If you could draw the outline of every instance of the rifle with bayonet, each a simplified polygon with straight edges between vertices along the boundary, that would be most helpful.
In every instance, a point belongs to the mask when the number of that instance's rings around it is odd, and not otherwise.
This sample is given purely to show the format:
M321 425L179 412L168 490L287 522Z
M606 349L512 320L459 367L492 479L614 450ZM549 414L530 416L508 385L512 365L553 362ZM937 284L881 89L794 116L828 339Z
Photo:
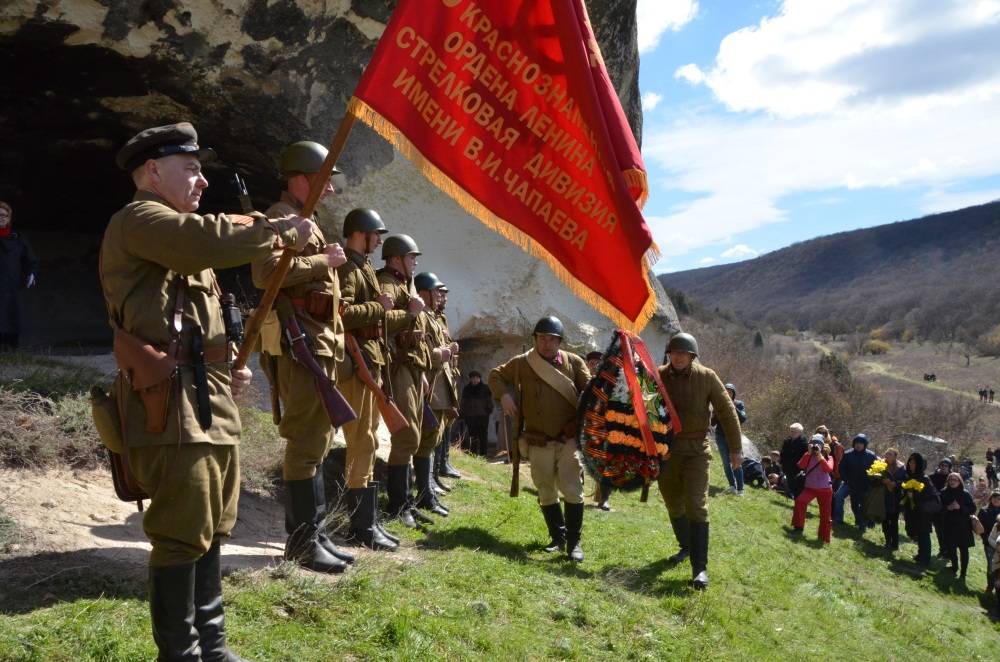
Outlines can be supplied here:
M272 420L275 425L280 425L282 417L282 410L277 380L278 374L277 357L261 352L262 361L266 361L265 372L270 375L269 386ZM242 212L248 214L254 211L253 205L245 181L238 172L234 171L232 182L233 188L239 200ZM236 314L240 317L238 335L238 339L229 338L239 346L243 343L244 329L242 316L237 309ZM226 313L226 297L236 298L227 293L223 299L223 307L225 319L229 320L231 316ZM227 322L227 335L230 327Z

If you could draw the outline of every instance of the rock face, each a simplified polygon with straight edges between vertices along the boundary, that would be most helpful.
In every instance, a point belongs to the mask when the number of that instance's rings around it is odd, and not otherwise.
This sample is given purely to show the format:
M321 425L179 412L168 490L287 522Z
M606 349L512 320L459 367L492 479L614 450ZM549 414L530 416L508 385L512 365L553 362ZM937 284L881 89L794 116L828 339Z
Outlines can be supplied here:
M390 0L67 0L9 0L0 6L0 62L19 75L0 80L0 139L7 148L0 155L0 196L15 205L15 223L31 237L43 261L42 286L34 298L36 342L55 342L107 334L95 278L80 275L96 273L95 246L110 215L131 195L130 181L113 167L113 153L127 138L141 128L186 118L195 123L204 144L215 146L224 163L207 171L211 183L201 211L233 210L237 202L226 181L234 167L246 177L257 207L264 208L278 192L277 156L285 143L306 138L327 144L395 3ZM340 162L352 186L324 210L329 232L337 234L341 217L356 205L378 208L392 230L414 235L424 252L420 268L434 271L451 286L449 317L454 335L464 342L463 368L488 368L497 357L520 350L538 316L556 313L567 323L568 339L576 348L606 345L610 322L571 294L548 269L467 215L376 134L357 123ZM608 66L634 130L641 132L636 41L635 0L589 0L588 7ZM663 347L665 328L677 328L676 315L661 291L662 308L645 334L655 354ZM52 306L82 301L68 333ZM64 256L75 252L83 262L69 270Z

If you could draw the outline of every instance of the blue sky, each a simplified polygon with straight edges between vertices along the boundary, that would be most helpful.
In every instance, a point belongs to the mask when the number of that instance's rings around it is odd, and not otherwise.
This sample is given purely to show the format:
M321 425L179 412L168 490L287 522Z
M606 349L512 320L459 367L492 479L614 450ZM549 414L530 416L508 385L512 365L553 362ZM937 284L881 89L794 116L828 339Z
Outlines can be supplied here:
M640 85L644 102L643 152L652 191L644 213L664 256L656 271L666 272L732 262L821 235L891 222L1000 199L1000 0L771 0L760 2L728 0L639 0Z

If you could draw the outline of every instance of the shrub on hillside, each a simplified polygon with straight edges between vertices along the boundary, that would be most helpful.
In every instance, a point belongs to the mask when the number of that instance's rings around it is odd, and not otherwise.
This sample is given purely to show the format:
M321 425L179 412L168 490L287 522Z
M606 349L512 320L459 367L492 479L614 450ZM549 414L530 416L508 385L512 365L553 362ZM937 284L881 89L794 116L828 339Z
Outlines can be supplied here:
M41 468L60 463L76 468L92 468L107 464L106 452L98 437L91 418L89 401L86 395L69 396L57 401L30 391L16 391L0 386L0 466Z
M864 343L862 350L862 354L878 355L887 353L891 349L891 345L883 340L871 339Z
M977 348L980 353L986 356L990 356L995 357L1000 356L1000 324L998 324L987 334L980 338L977 344Z

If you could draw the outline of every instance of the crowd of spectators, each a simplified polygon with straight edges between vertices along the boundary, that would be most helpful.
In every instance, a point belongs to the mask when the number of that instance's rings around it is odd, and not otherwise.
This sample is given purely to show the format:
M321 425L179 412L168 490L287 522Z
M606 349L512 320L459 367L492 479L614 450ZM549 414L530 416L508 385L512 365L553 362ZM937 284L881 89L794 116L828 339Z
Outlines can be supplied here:
M849 501L855 527L861 533L880 524L886 551L891 554L900 548L899 522L902 517L906 536L918 545L914 560L920 573L932 564L932 533L937 541L937 557L947 562L946 571L965 581L969 564L969 551L980 538L987 563L987 592L996 592L1000 604L1000 556L997 550L1000 534L1000 492L994 478L980 478L973 489L971 460L942 459L932 474L927 475L927 462L919 452L910 453L903 462L896 448L887 448L880 457L870 449L871 442L865 433L854 436L849 449L845 449L825 426L819 426L808 439L802 424L794 423L780 449L761 459L767 478L766 485L794 500L790 535L803 536L807 510L814 499L819 503L818 537L828 544L835 528L844 528L845 501ZM991 450L987 466L992 468L997 454Z

